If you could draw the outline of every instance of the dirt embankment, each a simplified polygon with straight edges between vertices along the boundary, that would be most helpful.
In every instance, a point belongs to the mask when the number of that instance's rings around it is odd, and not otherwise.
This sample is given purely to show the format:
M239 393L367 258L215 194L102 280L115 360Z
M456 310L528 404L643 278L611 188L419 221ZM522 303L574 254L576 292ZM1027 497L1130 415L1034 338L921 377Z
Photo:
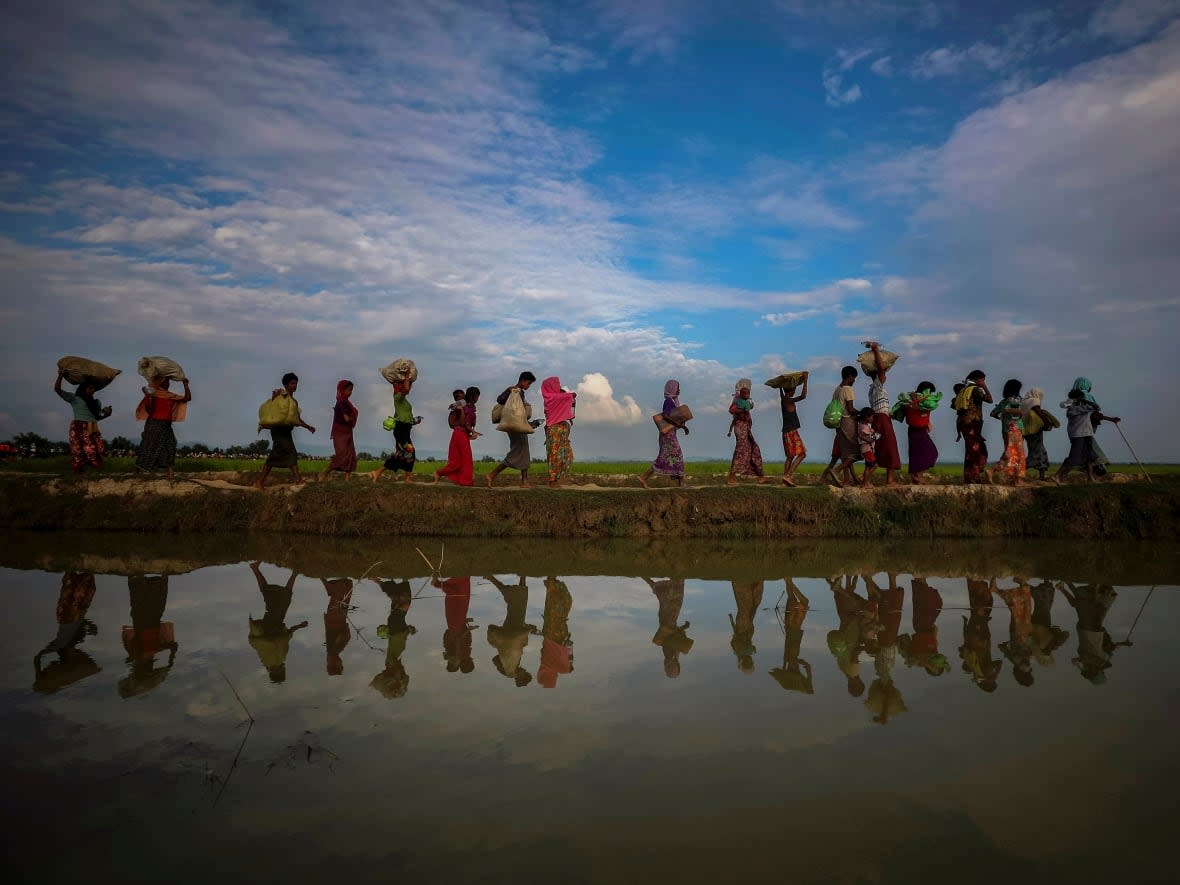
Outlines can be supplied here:
M566 489L464 488L393 484L374 485L366 481L313 483L300 487L277 485L261 493L225 478L186 478L173 481L107 477L91 481L9 476L0 478L0 527L9 530L91 530L148 533L286 533L365 538L388 536L443 537L662 538L691 537L719 539L848 538L860 539L1016 537L1177 541L1180 537L1180 482L1131 483L1019 489L949 486L869 491L745 486L644 490L583 486Z

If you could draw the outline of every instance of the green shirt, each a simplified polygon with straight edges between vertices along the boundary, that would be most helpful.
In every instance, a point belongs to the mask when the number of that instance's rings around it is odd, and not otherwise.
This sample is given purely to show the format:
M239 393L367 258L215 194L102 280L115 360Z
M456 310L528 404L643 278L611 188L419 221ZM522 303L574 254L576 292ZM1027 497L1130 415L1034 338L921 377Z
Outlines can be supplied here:
M74 393L70 393L65 391L58 391L58 395L72 406L75 420L87 422L99 421L106 417L101 412L102 407L100 402L96 399L94 400L96 407L100 410L98 414L93 414L83 398Z
M413 409L405 394L399 393L395 393L393 397L394 401L394 420L401 423L413 423L414 420Z

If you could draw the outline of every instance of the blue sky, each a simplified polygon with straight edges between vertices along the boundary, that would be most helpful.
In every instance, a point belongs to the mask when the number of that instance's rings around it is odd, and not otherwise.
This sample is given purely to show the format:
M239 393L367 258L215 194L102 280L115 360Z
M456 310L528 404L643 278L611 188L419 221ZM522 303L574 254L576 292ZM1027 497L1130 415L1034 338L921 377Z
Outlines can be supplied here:
M677 377L698 418L685 446L689 457L727 454L725 403L737 377L766 378L785 367L812 369L815 391L803 410L805 437L817 455L830 445L818 418L843 365L873 336L903 356L889 383L896 394L929 377L944 389L978 366L998 385L1015 376L1061 400L1074 376L1085 373L1146 458L1175 460L1176 388L1163 380L1180 305L1180 3L1175 0L981 4L856 0L744 2L417 3L11 3L0 14L0 270L3 278L0 437L27 429L62 437L69 413L50 393L57 356L77 352L125 368L105 397L116 409L106 434L135 435L136 359L160 352L186 365L197 397L182 437L221 444L250 440L257 406L285 370L301 374L304 411L322 430L306 444L324 446L336 379L356 380L361 446L380 450L389 395L375 368L403 355L419 363L420 449L445 449L444 407L452 387L475 384L494 396L524 367L582 391L574 445L580 457L647 457L655 453L650 421L666 377ZM779 454L773 393L762 387L755 428L769 459ZM957 458L949 413L935 428L945 458ZM475 453L500 454L500 434L488 433Z

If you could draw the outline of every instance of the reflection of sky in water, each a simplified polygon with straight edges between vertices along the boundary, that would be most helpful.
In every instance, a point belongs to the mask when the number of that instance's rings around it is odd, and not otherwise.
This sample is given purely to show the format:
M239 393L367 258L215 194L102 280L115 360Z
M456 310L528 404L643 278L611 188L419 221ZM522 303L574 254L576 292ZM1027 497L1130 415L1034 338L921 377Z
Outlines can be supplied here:
M299 577L285 624L310 623L292 636L283 684L273 684L248 640L248 617L261 618L264 600L244 563L171 576L164 620L175 623L177 665L155 689L124 701L115 687L128 670L119 629L130 622L127 578L101 574L88 616L99 628L81 646L103 669L53 695L33 694L31 656L53 637L60 575L3 570L5 617L0 624L0 688L5 711L6 768L23 805L53 816L55 790L80 796L69 812L85 838L110 858L187 858L194 875L232 871L260 837L276 850L261 867L299 879L330 871L432 871L445 850L456 878L625 880L676 872L685 878L779 869L775 845L790 850L802 881L851 881L900 874L912 863L955 864L956 856L975 858L961 876L1041 873L1041 881L1077 881L1127 867L1127 849L1150 877L1161 806L1150 785L1174 774L1177 681L1165 651L1180 625L1176 588L1158 588L1129 648L1116 648L1105 686L1090 685L1070 662L1077 654L1076 617L1061 593L1055 594L1053 623L1071 632L1049 668L1034 663L1035 685L1018 686L1005 659L995 694L983 694L959 665L968 596L964 578L929 579L943 596L938 640L952 670L937 678L897 658L892 675L909 711L877 726L862 697L851 697L827 643L839 620L827 581L801 577L795 584L810 600L799 656L813 668L814 695L784 691L768 673L783 662L784 636L774 609L784 584L767 580L754 624L755 672L743 674L730 647L734 594L729 582L687 580L679 621L692 623L679 679L665 677L655 594L642 579L627 577L569 577L574 670L545 690L536 679L543 637L531 635L521 663L535 678L524 688L495 671L486 628L505 619L501 593L477 576L472 579L473 673L446 672L443 594L417 578L406 622L416 627L402 659L411 681L404 697L388 700L369 685L385 664L387 598L371 581L356 585L342 676L327 675L324 618L328 596L318 579ZM1121 587L1104 625L1116 641L1125 638L1149 588ZM243 735L242 712L224 677L228 677L256 719L233 779L217 807L212 803ZM994 657L1008 637L1008 611L997 597L990 625ZM530 576L527 622L542 627L544 579ZM907 591L900 632L912 633L909 575L898 582ZM200 850L183 835L191 831L218 839L215 851ZM263 564L268 582L283 583L289 572ZM873 658L860 655L865 686L874 679Z

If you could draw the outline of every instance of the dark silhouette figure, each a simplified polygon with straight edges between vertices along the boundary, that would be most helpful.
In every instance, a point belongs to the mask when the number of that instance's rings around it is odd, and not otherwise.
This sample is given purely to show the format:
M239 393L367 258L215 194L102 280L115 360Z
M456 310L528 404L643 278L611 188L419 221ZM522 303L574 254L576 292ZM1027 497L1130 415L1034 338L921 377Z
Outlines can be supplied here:
M870 604L869 611L875 611L877 628L875 636L868 641L875 653L874 666L876 677L870 687L864 703L874 714L873 721L885 725L890 717L907 711L904 699L892 676L898 650L900 628L904 602L904 590L898 587L895 574L889 573L887 589L879 589L869 575L864 576Z
M1033 605L1031 635L1032 651L1037 662L1043 667L1053 666L1054 661L1052 654L1068 640L1070 632L1052 624L1052 608L1056 592L1054 585L1046 580L1032 588Z
M665 675L669 678L677 678L681 672L680 655L689 653L695 642L685 634L691 623L685 621L682 625L678 622L684 599L684 579L671 579L656 581L644 577L645 582L650 586L658 601L658 628L652 639L652 643L663 649Z
M770 675L786 690L814 694L811 664L800 658L804 622L809 609L809 601L798 589L791 578L785 578L786 608L783 620L784 638L784 656L782 666L771 670Z
M731 647L736 657L739 670L746 673L754 673L754 661L753 657L757 650L753 642L755 627L755 618L763 596L764 582L731 582L737 609L736 615L731 615L730 620L732 631Z
M573 673L572 637L568 625L568 618L572 608L572 596L566 584L555 577L551 576L545 579L546 596L542 629L543 638L540 665L537 676L538 683L544 688L556 687L559 675Z
M55 615L58 626L57 634L34 658L35 677L33 687L35 691L50 694L101 671L100 667L90 655L78 648L86 637L97 633L97 626L85 617L95 595L95 580L92 573L71 571L63 574ZM42 657L53 652L58 658L42 667Z
M963 644L959 650L963 671L970 674L972 681L982 690L989 693L995 692L1003 661L993 660L992 643L990 628L995 581L967 578L970 612L970 616L963 618Z
M931 676L939 676L951 670L951 664L939 650L937 621L942 609L942 597L938 590L929 586L925 578L914 576L911 581L912 595L912 634L905 634L899 637L899 649L907 667L920 666Z
M289 651L290 640L296 631L307 627L309 623L305 620L288 629L285 623L286 616L293 598L293 587L298 575L292 571L286 585L268 584L260 570L261 562L252 562L250 567L255 577L265 605L265 611L262 619L249 619L249 643L254 648L273 683L283 683L286 678L286 661Z
M1011 664L1016 682L1024 687L1031 687L1035 679L1032 667L1033 648L1031 639L1033 602L1032 591L1027 580L1019 577L1013 577L1018 586L1011 588L996 588L995 592L1005 603L1009 611L1009 639L999 644L1000 651Z
M487 641L497 652L492 661L495 668L501 675L513 679L518 688L527 686L534 677L520 664L530 636L539 633L537 626L526 623L528 596L528 590L525 577L520 575L516 584L508 585L489 575L484 578L499 590L506 605L505 621L500 625L487 625Z
M326 670L329 675L341 675L344 671L342 652L351 639L351 631L347 617L353 589L353 580L346 578L320 579L328 596L324 618L326 661Z
M401 659L406 647L409 636L417 632L415 627L406 623L406 617L412 602L412 590L407 580L376 582L390 600L390 612L386 624L378 628L378 636L387 640L387 650L384 670L372 678L370 685L388 699L400 698L408 692L409 678Z
M827 644L847 682L847 690L852 697L859 697L865 692L865 685L860 675L859 654L864 649L866 637L872 634L873 616L869 609L869 601L855 593L857 576L849 575L842 578L838 576L827 579L832 592L839 621L838 629L828 632Z
M476 627L467 616L471 595L471 576L463 576L441 580L436 578L432 580L433 586L443 590L446 627L443 637L444 656L447 671L468 674L474 671L475 663L472 654L473 631Z
M128 584L132 625L123 627L122 638L130 671L118 684L119 695L125 699L149 692L161 684L174 664L178 648L172 623L162 621L167 604L168 580L166 575L128 576ZM156 666L155 656L164 650L168 651L167 663L161 667Z
M1131 642L1114 642L1104 625L1104 620L1117 597L1117 593L1112 586L1104 584L1084 585L1078 587L1069 582L1057 586L1075 610L1077 617L1078 654L1072 661L1084 678L1095 685L1105 684L1108 670L1112 666L1114 649L1127 645Z

